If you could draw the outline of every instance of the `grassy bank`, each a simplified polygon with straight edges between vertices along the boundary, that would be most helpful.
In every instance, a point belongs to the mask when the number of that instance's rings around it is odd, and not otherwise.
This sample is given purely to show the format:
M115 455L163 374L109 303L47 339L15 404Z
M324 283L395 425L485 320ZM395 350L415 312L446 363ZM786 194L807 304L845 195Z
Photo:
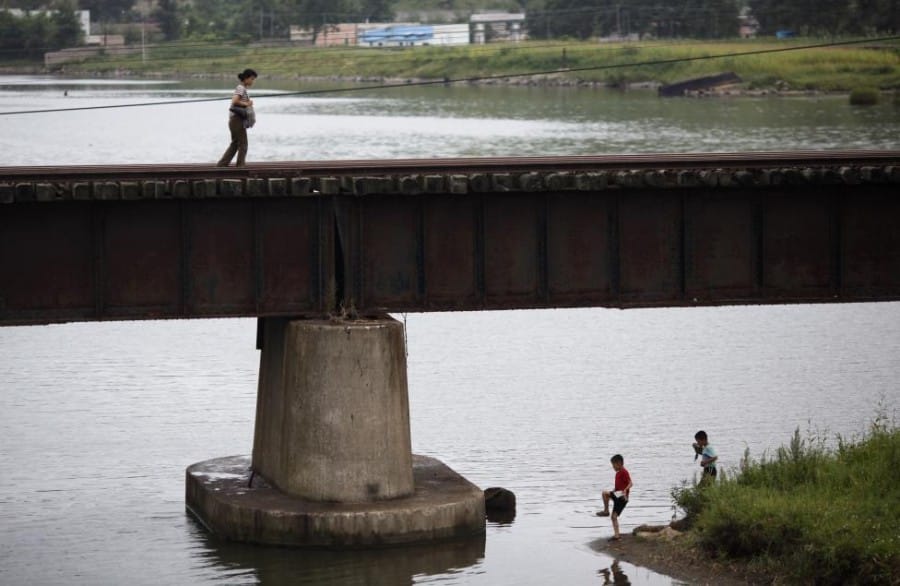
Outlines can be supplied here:
M675 490L676 502L687 512L696 544L716 559L746 561L755 570L774 575L787 575L791 582L817 584L900 584L900 430L880 417L865 437L853 442L839 441L835 448L829 450L821 440L803 440L797 431L788 446L779 449L774 456L744 463L739 475L705 487L690 487Z
M745 88L773 88L799 90L845 91L862 86L884 89L900 89L900 43L894 42L877 46L853 45L741 56L737 54L822 43L808 38L789 41L751 40L724 42L676 41L617 44L571 41L551 41L455 47L421 47L398 49L378 49L351 47L314 48L283 45L265 46L184 43L151 47L130 55L105 55L79 64L69 63L61 70L67 73L154 75L177 77L205 75L229 76L249 65L270 78L413 79L452 79L551 72L568 68L581 70L546 74L530 80L559 84L584 82L617 85L632 83L666 83L731 70L743 78ZM731 54L727 57L703 58Z

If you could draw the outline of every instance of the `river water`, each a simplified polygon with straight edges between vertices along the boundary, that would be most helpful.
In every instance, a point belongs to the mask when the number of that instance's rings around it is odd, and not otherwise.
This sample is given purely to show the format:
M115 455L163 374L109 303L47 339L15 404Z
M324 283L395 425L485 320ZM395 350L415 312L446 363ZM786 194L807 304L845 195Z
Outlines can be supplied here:
M307 552L224 543L207 534L184 510L184 469L193 462L251 451L258 363L253 319L88 323L0 329L0 581L9 584L603 584L613 562L597 545L612 533L608 520L595 517L600 490L612 484L611 454L622 453L636 485L622 520L623 530L672 518L671 490L698 472L690 445L696 429L707 429L725 470L737 465L746 448L756 457L787 442L797 427L805 438L861 434L880 408L895 414L900 400L900 303L625 310L587 309L395 315L407 325L411 429L414 452L437 457L481 487L505 486L518 496L518 515L511 523L489 523L485 540L371 552ZM315 96L290 95L306 86L268 83L263 76L255 89L259 122L251 132L250 161L273 160L861 148L899 148L900 111L890 105L852 109L840 95L784 99L659 100L651 92L479 87L408 88ZM227 144L223 101L3 116L2 165L198 162L215 161ZM149 82L0 77L0 112L226 97L232 84L221 82ZM678 581L623 562L618 583L669 585Z

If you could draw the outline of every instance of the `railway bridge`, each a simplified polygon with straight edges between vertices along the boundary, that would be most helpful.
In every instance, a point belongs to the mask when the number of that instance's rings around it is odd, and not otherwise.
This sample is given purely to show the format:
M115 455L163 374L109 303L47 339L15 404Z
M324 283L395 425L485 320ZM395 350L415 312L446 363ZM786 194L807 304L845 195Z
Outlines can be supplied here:
M267 163L224 169L198 165L0 168L0 326L73 321L251 316L259 318L257 345L262 349L253 457L228 457L192 465L187 472L187 507L213 530L228 538L263 543L314 546L370 546L484 533L484 498L480 491L437 460L411 455L403 327L386 314L404 312L598 306L623 307L883 301L900 299L900 151L882 152L815 152Z

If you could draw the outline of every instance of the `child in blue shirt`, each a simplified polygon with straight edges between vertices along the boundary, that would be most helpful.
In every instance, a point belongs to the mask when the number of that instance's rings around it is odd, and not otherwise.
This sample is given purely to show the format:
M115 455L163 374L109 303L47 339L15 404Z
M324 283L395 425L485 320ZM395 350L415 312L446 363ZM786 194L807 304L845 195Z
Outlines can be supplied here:
M700 464L703 469L703 476L700 482L714 480L717 475L717 467L716 463L718 458L716 451L709 443L707 433L701 429L695 435L695 442L693 445L695 452L695 460L700 457Z

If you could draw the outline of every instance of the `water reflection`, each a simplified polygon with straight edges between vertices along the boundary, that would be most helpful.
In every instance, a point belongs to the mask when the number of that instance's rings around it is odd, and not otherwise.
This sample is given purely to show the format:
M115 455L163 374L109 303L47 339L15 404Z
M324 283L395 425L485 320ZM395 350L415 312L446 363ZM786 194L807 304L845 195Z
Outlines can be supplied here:
M609 567L599 570L598 573L603 579L602 583L604 586L613 584L618 585L629 585L632 583L621 568L618 560L614 560Z
M267 547L244 544L221 540L210 534L194 519L188 516L195 530L194 537L201 545L202 555L219 575L227 576L230 584L296 585L307 584L325 584L341 586L380 584L402 585L415 583L422 576L451 575L481 563L485 553L485 535L462 540L445 541L440 543L367 550L341 551Z

